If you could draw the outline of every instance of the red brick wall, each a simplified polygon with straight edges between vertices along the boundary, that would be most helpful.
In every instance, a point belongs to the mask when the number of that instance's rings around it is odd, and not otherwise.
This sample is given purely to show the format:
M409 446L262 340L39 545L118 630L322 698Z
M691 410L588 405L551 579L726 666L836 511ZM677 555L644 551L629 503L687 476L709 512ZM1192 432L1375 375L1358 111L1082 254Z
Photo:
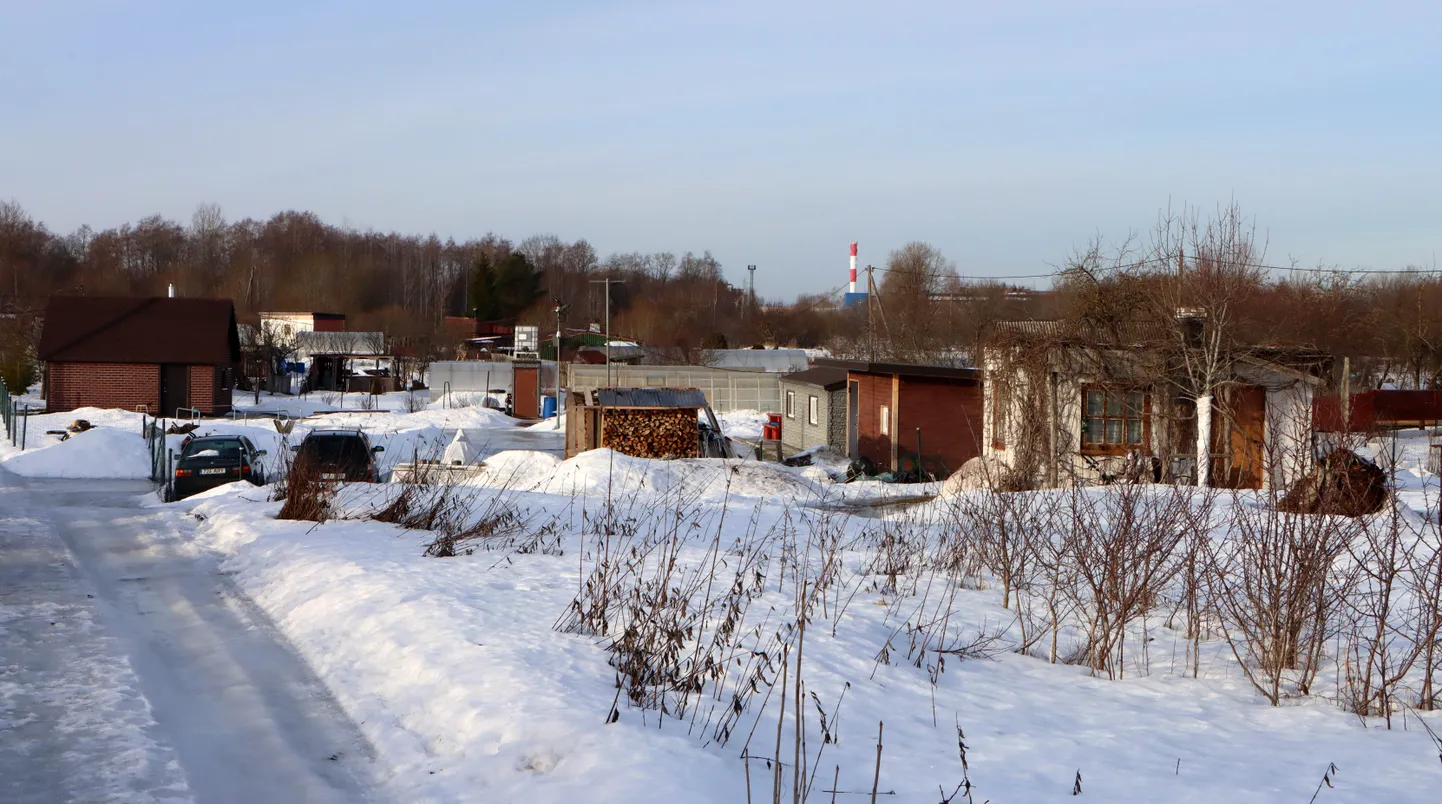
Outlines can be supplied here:
M903 377L901 382L899 435L901 454L913 454L916 450L916 427L922 430L922 452L924 456L939 455L950 471L956 471L968 460L981 454L983 431L983 402L982 389L980 383L937 378Z
M312 323L314 332L344 332L346 325L345 318L335 319L314 318Z
M160 365L154 364L51 363L47 369L46 382L47 406L50 411L71 410L80 407L118 408L130 411L144 404L153 415L159 412ZM193 365L188 368L190 405L208 414L226 414L230 409L228 389L223 388L221 368L205 365Z
M190 406L198 409L207 414L215 413L215 376L216 370L213 366L203 365L190 365L189 370L189 400Z
M892 407L892 375L880 375L849 373L848 380L859 382L858 449L860 456L868 458L880 469L889 469L891 465L891 437L881 434L880 407Z
M153 414L159 409L159 364L53 363L47 366L46 382L47 406L50 411L71 410L80 407L100 407L133 410L138 406L145 404Z

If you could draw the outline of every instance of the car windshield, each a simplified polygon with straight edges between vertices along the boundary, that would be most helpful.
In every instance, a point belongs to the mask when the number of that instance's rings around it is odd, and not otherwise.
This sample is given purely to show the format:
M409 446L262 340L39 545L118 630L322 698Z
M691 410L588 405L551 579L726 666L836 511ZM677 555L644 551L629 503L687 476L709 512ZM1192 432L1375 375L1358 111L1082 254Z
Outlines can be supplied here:
M362 438L350 435L312 435L303 442L302 454L327 463L337 463L359 461L364 462L369 460L369 455Z
M241 456L241 449L239 441L193 441L185 447L182 458L216 458L238 460Z

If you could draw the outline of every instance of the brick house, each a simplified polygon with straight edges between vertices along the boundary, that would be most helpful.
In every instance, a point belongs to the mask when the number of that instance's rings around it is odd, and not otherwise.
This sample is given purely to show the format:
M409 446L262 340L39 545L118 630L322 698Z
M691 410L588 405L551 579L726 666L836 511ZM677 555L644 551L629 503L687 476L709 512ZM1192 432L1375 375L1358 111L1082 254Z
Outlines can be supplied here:
M845 369L847 377L846 398L847 456L868 459L880 470L903 471L919 464L923 469L939 478L957 470L967 461L981 455L984 407L982 373L974 368L844 360L818 359L816 366Z
M206 414L220 415L230 412L234 370L240 359L240 347L233 302L225 299L54 296L47 306L38 355L45 364L44 393L49 411L69 410L86 406L146 410L153 414L172 415L180 408L195 408Z

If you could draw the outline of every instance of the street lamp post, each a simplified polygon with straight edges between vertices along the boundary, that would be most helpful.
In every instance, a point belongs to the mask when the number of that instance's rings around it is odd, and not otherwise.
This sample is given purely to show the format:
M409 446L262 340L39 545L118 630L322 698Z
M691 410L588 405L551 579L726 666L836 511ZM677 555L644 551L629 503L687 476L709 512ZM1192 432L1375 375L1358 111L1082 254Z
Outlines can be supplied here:
M560 420L564 410L565 390L562 386L562 317L569 305L563 304L560 299L556 299L553 311L556 316L555 358L557 366L556 379L556 394L557 400L555 421L553 429L558 430L560 426Z

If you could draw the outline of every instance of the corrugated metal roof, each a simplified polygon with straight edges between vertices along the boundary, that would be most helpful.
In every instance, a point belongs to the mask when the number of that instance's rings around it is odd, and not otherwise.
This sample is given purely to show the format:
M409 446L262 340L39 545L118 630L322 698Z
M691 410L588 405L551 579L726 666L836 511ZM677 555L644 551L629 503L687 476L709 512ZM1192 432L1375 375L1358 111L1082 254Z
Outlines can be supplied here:
M229 299L54 296L48 303L38 355L47 362L141 363L175 363L205 365L226 365L239 361L240 349L233 304Z
M671 408L702 408L708 406L703 392L696 388L601 388L596 391L600 405L606 407Z
M704 351L702 359L703 364L709 367L727 369L745 369L784 373L805 370L809 365L806 351L798 349L719 349Z
M1146 321L1123 321L1106 325L1087 322L1077 322L1053 320L1015 320L994 322L993 333L1014 335L1026 339L1033 339L1062 342L1107 345L1128 344L1135 345L1167 339L1172 334L1165 329Z
M385 337L383 332L324 332L304 331L295 334L296 352L303 355L344 355L349 356L384 355Z

